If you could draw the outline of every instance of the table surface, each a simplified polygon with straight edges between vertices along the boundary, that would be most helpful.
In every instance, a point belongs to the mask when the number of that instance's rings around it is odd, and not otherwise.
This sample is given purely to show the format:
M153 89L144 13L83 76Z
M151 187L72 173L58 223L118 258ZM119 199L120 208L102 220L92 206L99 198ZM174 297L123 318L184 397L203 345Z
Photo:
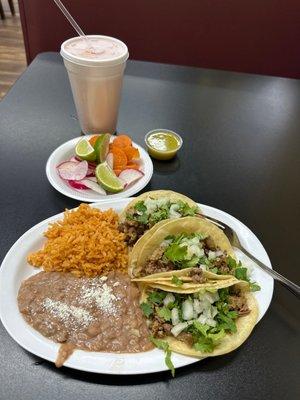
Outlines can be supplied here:
M170 162L154 162L154 173L151 183L144 189L171 189L186 194L199 202L219 208L232 214L249 226L262 241L271 259L274 268L299 284L299 219L300 82L296 80L140 62L129 62L127 66L118 129L129 133L142 146L145 133L151 129L167 127L180 133L184 139L184 145L178 157ZM275 283L275 293L269 310L246 343L238 350L225 356L209 359L177 370L175 380L168 373L123 377L90 374L65 368L57 369L50 363L28 353L15 343L0 324L0 399L15 399L103 399L187 399L295 399L300 397L300 379L299 300ZM0 188L1 231L0 256L1 260L21 234L40 221L79 203L62 195L50 186L45 176L45 164L49 155L56 147L80 133L67 76L59 55L55 53L45 53L38 56L0 104Z

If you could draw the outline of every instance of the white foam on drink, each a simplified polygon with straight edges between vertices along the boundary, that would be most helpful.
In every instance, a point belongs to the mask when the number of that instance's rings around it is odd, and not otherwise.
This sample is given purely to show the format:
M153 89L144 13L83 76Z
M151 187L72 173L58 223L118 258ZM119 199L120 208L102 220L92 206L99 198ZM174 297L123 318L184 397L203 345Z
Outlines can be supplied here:
M126 52L127 49L125 47L121 42L108 38L90 38L92 37L83 38L79 37L75 40L73 40L65 45L65 51L74 56L77 57L94 60L105 60L119 57Z

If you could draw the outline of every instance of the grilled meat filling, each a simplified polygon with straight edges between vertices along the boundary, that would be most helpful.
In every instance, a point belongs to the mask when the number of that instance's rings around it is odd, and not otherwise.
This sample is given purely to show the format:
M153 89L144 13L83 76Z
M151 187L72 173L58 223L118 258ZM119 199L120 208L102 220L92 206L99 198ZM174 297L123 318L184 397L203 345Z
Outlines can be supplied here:
M207 277L206 279L203 275L203 272L201 268L193 268L189 273L189 277L191 277L193 282L196 283L203 283L207 282Z
M172 262L165 258L163 256L165 250L166 249L162 247L158 247L154 252L145 265L141 273L142 276L150 275L155 273L164 272L170 271L176 269L174 264Z
M143 224L137 221L131 220L126 220L125 222L120 224L119 226L119 230L125 234L125 240L127 244L127 245L132 246L136 243L141 236L145 233L145 231L149 229L149 227L147 224Z
M239 316L245 315L250 313L250 310L247 305L247 301L245 297L241 292L238 292L229 296L229 309L237 312Z

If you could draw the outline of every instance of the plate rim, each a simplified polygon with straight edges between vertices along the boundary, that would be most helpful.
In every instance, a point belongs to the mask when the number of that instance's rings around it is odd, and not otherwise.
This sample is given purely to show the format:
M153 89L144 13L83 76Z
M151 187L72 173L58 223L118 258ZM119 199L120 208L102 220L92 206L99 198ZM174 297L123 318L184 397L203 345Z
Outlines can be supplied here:
M28 235L42 226L59 219L63 216L64 211L47 218L37 223L22 234L14 243L3 258L0 268L0 299L1 297L3 283L2 276L4 273L3 267L7 261L24 237ZM82 367L68 360L64 365L65 367L82 371L87 372L110 375L137 375L154 373L166 371L169 369L165 366L161 368L157 367L150 368L147 372L143 371L128 371L124 370L104 372L93 368L94 367L88 368ZM6 322L3 311L3 307L0 301L0 320L7 332L16 343L28 352L48 361L53 363L56 356L56 354L52 357L45 356L39 349L34 350L22 342L16 334L11 329ZM198 203L202 207L206 208L208 210L215 210L223 214L232 219L237 223L241 225L258 241L266 256L268 266L272 269L271 261L266 250L261 242L254 232L238 219L230 214L224 211L214 207ZM127 198L122 198L114 199L114 201L107 200L105 205L102 201L89 204L90 206L98 208L111 206L114 208L114 203L123 202L128 202L135 197L131 197ZM274 292L274 280L270 281L271 296L268 300L266 309L263 315L258 320L256 324L264 317L270 306ZM202 359L187 356L183 356L190 360L190 362L179 362L175 369L195 363ZM127 356L134 356L136 353L115 353L95 352L93 353L108 354L112 354L117 358ZM51 342L58 346L58 344L49 340L41 335L42 339ZM153 349L144 353L149 353L153 351L157 351L157 349ZM76 350L77 355L79 352L86 353L82 350ZM79 207L74 207L69 210L75 210ZM29 324L28 329L33 329Z
M136 142L132 141L133 145L137 147L139 151L143 154L142 158L147 165L149 169L149 173L144 173L144 177L145 181L139 189L133 191L134 187L133 185L127 192L121 192L114 194L113 193L103 197L102 199L95 194L96 197L88 199L80 195L80 191L76 192L71 186L72 193L68 193L63 186L59 185L54 179L53 166L52 164L57 153L65 147L72 144L80 139L93 137L95 135L85 135L73 138L63 143L54 149L51 153L47 160L45 168L46 176L51 186L60 193L65 196L72 199L89 203L94 203L117 200L128 198L138 193L143 190L145 186L149 183L153 175L153 163L149 155L143 147ZM138 184L138 181L135 183ZM124 196L121 195L124 193Z

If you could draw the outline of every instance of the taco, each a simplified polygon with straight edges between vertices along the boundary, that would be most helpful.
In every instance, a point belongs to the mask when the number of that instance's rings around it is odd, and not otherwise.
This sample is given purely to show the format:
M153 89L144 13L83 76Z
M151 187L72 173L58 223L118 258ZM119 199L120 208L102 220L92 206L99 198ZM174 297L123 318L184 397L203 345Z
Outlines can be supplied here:
M138 249L134 247L132 253L136 262L133 268L133 273L135 277L145 276L193 267L198 267L216 273L226 273L230 271L225 260L228 256L234 258L234 252L228 239L220 228L203 218L193 217L185 217L178 220L172 220L166 222L154 231L149 231L148 240L144 240L143 247Z
M188 277L191 284L201 284L206 282L210 279L225 279L229 276L248 282L251 290L259 290L259 286L250 282L250 280L247 268L237 261L232 247L227 237L220 228L203 218L193 217L186 217L179 220L168 221L156 230L143 245L143 247L138 249L133 248L131 259L131 268L132 276L141 281L145 281L149 280L158 284L166 280L168 285L172 284L172 279L176 284L176 277L184 276L186 281Z
M131 246L135 245L139 239L143 237L145 233L152 228L151 234L157 229L164 224L165 221L169 219L176 219L188 216L194 216L201 212L198 206L194 201L183 195L172 191L162 190L153 191L147 192L133 199L122 212L120 216L120 224L119 229L125 233L125 239L128 245ZM140 242L138 248L141 248L141 244L145 242L152 235L149 235Z
M201 358L210 357L229 353L238 347L247 339L254 327L258 317L258 307L254 296L248 291L243 283L237 282L232 285L229 281L225 287L204 288L195 290L187 293L180 288L171 288L167 286L163 291L150 281L148 284L143 283L141 302L140 306L147 319L152 342L159 348L166 351L166 363L170 369L174 369L170 357L171 351L186 355Z

